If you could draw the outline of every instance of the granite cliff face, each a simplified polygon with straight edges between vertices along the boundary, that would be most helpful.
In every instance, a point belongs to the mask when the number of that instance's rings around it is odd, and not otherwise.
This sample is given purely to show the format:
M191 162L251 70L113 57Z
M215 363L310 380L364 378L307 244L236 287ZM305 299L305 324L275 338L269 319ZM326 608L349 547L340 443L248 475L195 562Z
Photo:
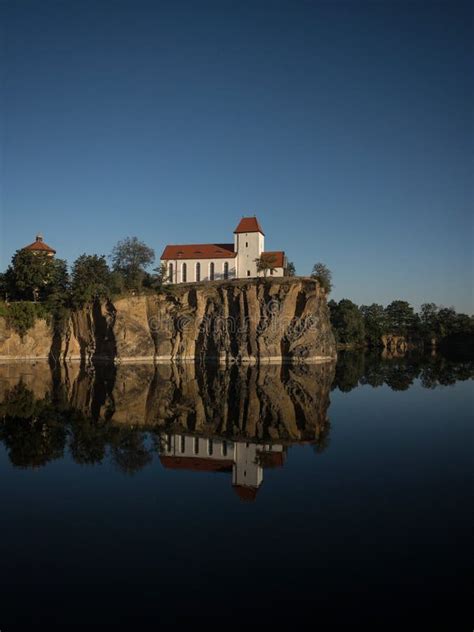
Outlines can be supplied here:
M36 321L33 327L22 337L15 331L8 326L5 318L0 317L0 360L26 360L40 358L48 358L52 344L52 328L46 321L41 319Z
M31 341L34 337L33 329L24 349L16 340L12 353L11 342L0 333L0 358L17 357L47 357L49 348L53 360L81 360L88 363L98 360L123 362L132 361L154 361L158 362L190 360L198 361L215 360L222 364L290 361L295 362L319 362L336 358L336 347L330 324L325 295L315 280L300 278L282 278L253 281L242 280L225 283L219 282L173 286L157 294L123 298L89 306L72 314L62 336L54 338L50 330L42 330L42 340L35 346Z

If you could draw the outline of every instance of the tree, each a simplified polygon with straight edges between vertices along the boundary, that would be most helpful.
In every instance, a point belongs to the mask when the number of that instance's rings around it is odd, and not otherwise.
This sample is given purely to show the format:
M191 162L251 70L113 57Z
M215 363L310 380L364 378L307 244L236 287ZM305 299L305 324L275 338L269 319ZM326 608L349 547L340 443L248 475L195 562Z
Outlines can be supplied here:
M420 327L423 337L429 340L435 338L438 334L438 307L433 303L425 303L421 305L420 318Z
M289 262L287 263L286 272L286 276L294 277L296 275L296 271L295 266L293 262Z
M443 307L439 309L437 316L437 327L438 335L443 338L455 333L457 316L455 311L453 307L447 308Z
M456 314L455 326L455 334L470 335L470 336L474 335L474 319L473 317L463 313Z
M312 270L311 277L317 280L322 288L325 290L326 294L330 293L332 289L332 274L325 264L319 262L314 265Z
M335 331L338 342L345 344L358 345L363 345L365 341L365 333L363 317L358 307L351 301L347 299L342 299L337 305L333 300L329 303L331 323Z
M110 296L111 278L111 273L106 260L105 256L82 254L73 264L71 279L71 295L72 301L75 306L80 306L98 299L104 298Z
M384 308L383 306L375 303L368 306L362 305L360 309L364 322L365 334L367 342L371 346L377 346L381 344L381 338L387 331L387 320Z
M123 240L118 242L113 249L111 257L112 261L113 271L121 273L124 277L127 288L140 289L142 285L146 267L152 264L155 258L155 254L153 249L149 247L143 242L139 241L137 237L128 237Z
M0 273L0 300L4 301L8 299L9 291L9 286L7 273L6 272L4 273Z
M269 272L273 272L277 268L276 261L276 257L273 255L265 255L263 252L261 256L262 257L255 259L255 261L257 268L257 272L263 272L265 278Z
M156 289L161 289L164 284L170 279L170 277L167 264L165 262L161 262L159 266L152 271L155 273L152 277L151 286Z
M65 303L68 299L69 283L69 276L67 268L67 264L65 260L48 257L51 261L51 269L49 279L44 289L43 294L45 300L51 310L54 311Z
M387 332L397 334L402 336L406 336L414 332L417 323L417 319L412 306L408 302L400 300L395 300L385 308L385 312L387 319Z
M64 260L54 258L40 252L36 253L24 249L16 251L12 258L12 262L5 274L12 299L23 300L43 301L56 292L66 292L68 283L67 265Z

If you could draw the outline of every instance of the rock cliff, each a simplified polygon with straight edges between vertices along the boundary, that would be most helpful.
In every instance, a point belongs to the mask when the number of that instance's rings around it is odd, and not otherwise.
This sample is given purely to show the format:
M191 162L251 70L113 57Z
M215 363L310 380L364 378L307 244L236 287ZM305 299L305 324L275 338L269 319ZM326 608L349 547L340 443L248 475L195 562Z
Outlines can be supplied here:
M90 363L98 360L122 362L133 361L151 361L160 362L190 360L198 361L215 360L222 364L290 361L295 362L319 362L336 358L336 347L329 319L325 295L316 281L304 278L280 278L276 279L203 283L172 286L157 294L122 298L87 307L72 314L61 337L54 337L50 328L41 320L22 342L7 331L4 323L0 325L0 359L48 357L49 352L53 360L80 360Z
M48 358L52 345L52 327L42 319L37 320L32 328L22 337L16 332L8 326L5 318L0 317L0 360L26 360L40 358Z

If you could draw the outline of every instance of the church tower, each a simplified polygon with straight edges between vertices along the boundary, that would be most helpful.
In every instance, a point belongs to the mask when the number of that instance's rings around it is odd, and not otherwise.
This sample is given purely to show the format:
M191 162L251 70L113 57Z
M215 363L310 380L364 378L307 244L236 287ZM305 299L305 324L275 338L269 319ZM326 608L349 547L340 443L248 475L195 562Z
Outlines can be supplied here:
M242 217L237 227L234 231L234 251L237 252L236 273L237 278L257 277L257 265L255 260L260 258L264 248L264 233L255 215L250 217Z

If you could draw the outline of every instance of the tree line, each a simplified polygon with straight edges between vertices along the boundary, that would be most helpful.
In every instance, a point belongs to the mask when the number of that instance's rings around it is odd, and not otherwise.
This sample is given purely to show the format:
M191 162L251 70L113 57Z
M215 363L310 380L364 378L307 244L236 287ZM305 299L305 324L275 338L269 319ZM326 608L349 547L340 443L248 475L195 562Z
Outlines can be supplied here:
M418 313L407 301L395 300L385 307L376 303L358 306L349 299L343 299L338 302L330 300L328 304L331 322L338 344L359 347L367 346L372 348L384 346L384 336L398 336L414 344L421 343L431 345L437 344L444 340L470 336L474 336L474 317L463 313L459 313L452 307L437 306L433 303L423 303Z
M151 275L146 269L155 261L155 251L136 237L128 237L115 245L109 257L95 254L91 255L83 254L75 260L69 273L66 261L41 252L32 252L23 248L16 251L5 273L0 274L0 291L3 299L9 301L31 301L52 304L56 301L68 301L75 306L80 306L98 298L102 298L128 290L140 290L144 287L150 287L162 281L162 267L155 269Z

